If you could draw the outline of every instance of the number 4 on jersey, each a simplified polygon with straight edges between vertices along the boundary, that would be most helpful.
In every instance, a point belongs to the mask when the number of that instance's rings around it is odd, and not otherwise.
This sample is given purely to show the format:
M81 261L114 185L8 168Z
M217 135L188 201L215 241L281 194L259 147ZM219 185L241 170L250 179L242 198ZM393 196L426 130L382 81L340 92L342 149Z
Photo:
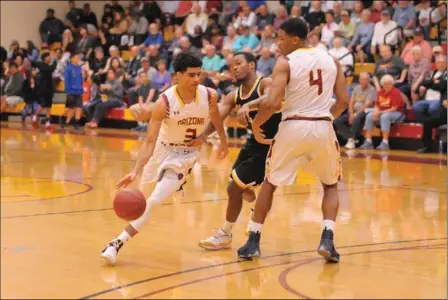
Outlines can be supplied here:
M309 81L310 87L314 85L317 85L318 87L318 93L316 94L321 95L323 91L322 85L323 87L322 74L322 69L317 69L317 79L314 79L314 75L313 71L310 71L309 76Z

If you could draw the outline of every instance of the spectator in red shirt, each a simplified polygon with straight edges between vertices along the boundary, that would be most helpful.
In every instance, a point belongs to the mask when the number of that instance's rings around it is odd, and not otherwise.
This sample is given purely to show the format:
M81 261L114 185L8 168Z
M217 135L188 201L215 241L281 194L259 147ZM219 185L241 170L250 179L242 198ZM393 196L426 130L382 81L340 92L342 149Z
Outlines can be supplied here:
M372 140L372 131L375 123L379 121L383 138L382 143L376 148L382 150L389 150L389 145L388 140L391 124L396 123L401 123L404 119L404 102L400 91L394 87L394 78L390 75L384 75L381 79L381 90L378 92L374 110L367 114L364 127L366 140L365 141L361 148L368 149L374 148Z

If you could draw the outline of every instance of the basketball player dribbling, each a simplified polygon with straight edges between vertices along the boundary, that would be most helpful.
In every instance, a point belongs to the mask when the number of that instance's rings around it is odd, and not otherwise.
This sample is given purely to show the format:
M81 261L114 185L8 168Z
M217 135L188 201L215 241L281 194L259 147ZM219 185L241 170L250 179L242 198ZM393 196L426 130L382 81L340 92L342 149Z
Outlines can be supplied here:
M232 230L242 209L243 197L248 201L255 200L255 195L253 189L256 185L260 185L263 181L265 172L265 164L270 145L270 143L263 144L257 141L252 135L246 142L239 154L230 174L230 181L227 187L227 191L229 199L226 214L226 220L220 229L213 235L203 240L199 241L199 246L207 250L218 250L230 247L232 240ZM220 113L223 120L227 118L231 111L236 107L238 111L238 118L240 122L250 128L250 123L257 113L258 107L268 91L272 81L272 78L263 78L256 75L256 58L251 53L241 52L234 55L232 61L232 70L239 84L238 89L228 94L220 106ZM263 130L269 138L273 138L278 130L278 126L281 120L281 113L274 113L262 126ZM208 135L214 131L213 127L209 126L200 137L204 142Z
M339 255L334 246L334 226L338 210L339 202L337 190L337 184L341 176L341 162L338 143L332 125L332 119L338 117L348 106L349 98L341 65L323 50L306 47L306 42L308 31L306 23L299 18L291 18L281 24L278 34L278 46L284 57L279 58L273 71L271 87L266 100L262 101L258 112L252 124L253 135L261 143L269 142L260 126L281 108L283 99L282 119L268 155L266 166L266 175L256 202L254 214L249 223L250 233L247 243L237 251L240 258L248 258L260 255L260 239L262 226L271 207L274 193L278 186L290 185L294 183L298 171L305 161L322 183L324 195L322 204L323 220L323 229L320 244L317 251L329 262L339 262ZM331 99L334 92L337 101L332 105Z
M106 246L100 255L110 264L115 264L117 254L125 242L136 234L148 220L151 209L162 202L176 192L181 189L200 154L198 147L191 144L205 129L210 120L219 135L220 141L218 153L220 159L224 158L228 151L227 141L217 102L218 97L216 91L198 84L201 73L202 61L198 56L188 52L183 52L176 57L173 64L179 84L173 86L163 93L155 103L148 127L147 136L139 153L136 164L133 170L118 182L117 187L125 187L135 180L138 174L143 170L140 185L140 190L146 192L148 188L153 189L151 194L147 199L145 212L138 219L131 221L121 234Z

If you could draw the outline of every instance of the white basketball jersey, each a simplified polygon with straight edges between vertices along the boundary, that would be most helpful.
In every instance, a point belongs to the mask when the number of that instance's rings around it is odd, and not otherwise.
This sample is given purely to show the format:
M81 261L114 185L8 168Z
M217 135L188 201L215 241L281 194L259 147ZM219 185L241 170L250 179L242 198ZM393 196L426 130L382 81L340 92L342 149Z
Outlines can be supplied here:
M325 51L315 48L309 48L305 49L298 49L287 56L290 69L290 80L285 91L285 100L282 111L283 119L296 115L307 117L331 117L330 108L332 104L331 99L333 94L333 90L337 74L337 67L332 57Z
M189 148L186 143L198 137L204 130L209 120L209 103L211 95L205 86L199 85L197 88L195 100L189 104L185 104L177 91L177 85L174 85L162 94L160 98L164 99L167 109L167 118L163 121L159 137L159 141L167 148L175 150L176 149L184 149Z

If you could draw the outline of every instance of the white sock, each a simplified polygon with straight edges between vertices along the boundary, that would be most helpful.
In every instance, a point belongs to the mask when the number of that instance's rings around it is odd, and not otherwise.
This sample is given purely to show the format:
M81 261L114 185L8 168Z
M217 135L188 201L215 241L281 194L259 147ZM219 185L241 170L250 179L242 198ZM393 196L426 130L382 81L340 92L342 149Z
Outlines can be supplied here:
M388 144L388 140L384 139L382 141L383 143Z
M131 237L127 231L126 230L122 230L124 231L116 238L122 241L123 243L128 241Z
M366 139L366 142L372 143L372 139Z
M323 220L323 229L331 230L334 231L334 229L335 221L329 220Z
M250 231L255 232L261 232L261 231L263 224L254 222L255 221L251 220L249 222L249 227Z
M235 223L230 222L226 221L225 222L221 228L227 235L231 235L231 232L235 224Z

